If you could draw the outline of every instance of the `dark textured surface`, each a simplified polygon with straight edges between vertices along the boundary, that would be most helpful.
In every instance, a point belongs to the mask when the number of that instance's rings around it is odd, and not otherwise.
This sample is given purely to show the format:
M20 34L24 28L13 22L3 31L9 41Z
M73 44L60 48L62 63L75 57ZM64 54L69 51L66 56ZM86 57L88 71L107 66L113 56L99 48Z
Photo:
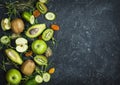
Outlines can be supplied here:
M46 85L120 85L120 1L118 0L50 0L50 2L48 5L49 11L53 11L57 14L57 18L54 22L55 23L59 24L61 26L61 30L57 32L56 31L55 37L57 40L58 44L54 49L54 55L52 58L53 62L54 62L56 67L56 71L52 78L50 82L45 84ZM46 22L43 20L39 20L39 22ZM48 24L53 22L51 22L46 21ZM2 73L0 73L1 75L0 77L3 77ZM1 81L0 85L4 85Z

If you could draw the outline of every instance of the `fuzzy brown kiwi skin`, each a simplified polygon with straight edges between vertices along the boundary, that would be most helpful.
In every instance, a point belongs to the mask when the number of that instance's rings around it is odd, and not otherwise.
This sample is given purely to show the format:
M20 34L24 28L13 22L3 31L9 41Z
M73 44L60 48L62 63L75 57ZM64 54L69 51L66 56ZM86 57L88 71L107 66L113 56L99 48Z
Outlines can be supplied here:
M18 18L14 19L11 21L11 28L14 33L19 34L22 32L23 32L24 28L24 23L22 19Z
M22 64L21 68L21 72L25 75L29 76L34 72L35 68L36 67L34 62L31 60L27 60Z

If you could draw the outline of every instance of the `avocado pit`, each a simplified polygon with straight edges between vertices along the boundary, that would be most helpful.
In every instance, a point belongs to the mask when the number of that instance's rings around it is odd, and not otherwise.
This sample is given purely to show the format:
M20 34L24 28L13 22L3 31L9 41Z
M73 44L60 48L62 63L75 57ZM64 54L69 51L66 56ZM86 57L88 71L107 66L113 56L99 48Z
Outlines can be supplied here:
M32 35L36 34L39 30L38 28L34 28L32 29L28 32Z

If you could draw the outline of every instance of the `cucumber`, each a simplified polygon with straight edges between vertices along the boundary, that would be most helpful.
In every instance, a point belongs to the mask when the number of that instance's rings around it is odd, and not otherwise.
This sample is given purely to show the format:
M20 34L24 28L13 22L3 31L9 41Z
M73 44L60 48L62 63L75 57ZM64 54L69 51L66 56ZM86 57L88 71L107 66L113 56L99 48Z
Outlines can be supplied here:
M47 73L43 73L43 81L45 82L49 82L51 77L51 75L50 74L46 72Z
M31 24L34 24L35 20L35 17L31 14L28 12L23 12L22 17Z
M7 36L2 36L0 40L2 44L9 44L10 42L10 38Z
M43 82L43 78L39 75L36 75L35 77L35 81L38 83L42 83Z
M45 17L46 19L51 21L56 19L56 15L52 12L47 12L45 15Z
M54 32L53 30L49 28L50 29L45 30L42 35L42 39L45 41L49 41L53 36Z

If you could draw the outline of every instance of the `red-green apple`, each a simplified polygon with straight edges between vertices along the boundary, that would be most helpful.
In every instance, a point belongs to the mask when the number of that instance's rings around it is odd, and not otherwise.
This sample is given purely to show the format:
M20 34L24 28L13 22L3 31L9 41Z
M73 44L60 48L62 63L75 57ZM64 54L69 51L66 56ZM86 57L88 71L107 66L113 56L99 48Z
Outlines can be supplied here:
M41 40L36 40L34 41L33 41L32 45L32 49L35 54L41 54L45 53L45 52L47 49L47 43L46 45L45 41Z
M22 76L20 72L16 69L10 69L6 74L6 79L8 83L15 85L20 83L22 78Z

